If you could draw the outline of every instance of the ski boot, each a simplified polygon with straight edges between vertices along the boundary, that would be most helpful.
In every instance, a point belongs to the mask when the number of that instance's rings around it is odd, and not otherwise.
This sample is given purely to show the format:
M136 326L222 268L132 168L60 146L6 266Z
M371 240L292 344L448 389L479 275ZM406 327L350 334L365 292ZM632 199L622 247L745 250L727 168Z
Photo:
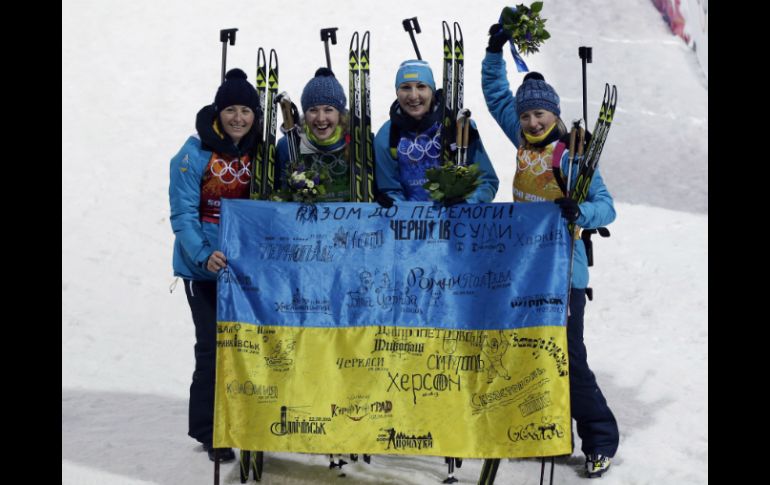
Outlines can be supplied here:
M585 466L588 478L600 477L610 468L611 462L610 457L600 454L587 454Z

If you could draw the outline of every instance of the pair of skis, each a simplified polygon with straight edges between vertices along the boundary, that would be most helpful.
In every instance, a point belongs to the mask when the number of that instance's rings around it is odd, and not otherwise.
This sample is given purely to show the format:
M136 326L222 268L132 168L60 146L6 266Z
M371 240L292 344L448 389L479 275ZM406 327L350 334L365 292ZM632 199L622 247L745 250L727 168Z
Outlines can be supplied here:
M605 84L605 90L603 99L598 118L596 122L593 135L583 157L579 161L579 168L574 190L567 192L569 196L578 202L582 202L586 200L591 182L599 161L614 116L617 100L617 89L615 85ZM569 176L572 170L568 170L568 188L569 186ZM579 152L581 147L577 147Z
M257 451L241 450L240 455L240 480L242 484L247 482L251 472L253 472L254 480L258 482L261 481L264 455L262 451Z
M257 144L250 188L250 199L265 199L272 193L275 183L276 139L278 82L279 77L277 52L272 48L269 53L269 67L264 49L258 48L257 62L256 87L263 116L259 127L260 135Z
M350 144L350 201L355 202L372 202L374 198L374 160L373 137L371 125L371 90L369 57L370 47L370 32L366 31L362 36L356 30L351 37L349 52L349 133L351 137Z
M468 139L470 124L470 110L463 109L464 95L464 44L462 31L458 22L453 22L453 31L447 21L442 21L443 41L442 85L444 97L442 111L442 126L441 149L443 163L452 162L459 165L467 165ZM444 457L447 465L447 477L441 483L450 484L459 481L454 475L455 468L462 467L462 459L455 457ZM456 127L454 151L448 135L452 132L453 126Z
M443 163L452 162L463 165L468 160L461 160L461 152L457 149L453 150L449 135L453 126L457 122L457 136L455 140L456 148L460 147L460 135L464 132L467 138L467 128L459 126L470 123L470 111L463 110L464 94L464 44L462 31L458 22L453 22L453 29L450 29L448 22L442 20L443 42L443 54L442 85L444 96L444 103L442 109L442 139L442 159Z
M259 121L259 134L254 159L250 189L250 199L265 199L272 193L275 182L275 162L276 152L277 98L279 73L277 52L273 49L269 51L269 63L264 49L260 47L257 54L256 85L260 107L263 115ZM263 467L264 455L263 451L249 450L240 450L240 479L242 484L247 482L252 471L255 482L261 481Z
M479 480L477 485L493 485L494 483L501 459L485 459L483 463ZM553 485L555 460L554 457L547 458L542 456L541 461L541 471L539 484L544 485L546 462L550 460L550 475L549 484Z
M254 160L250 190L250 199L266 199L273 191L275 184L276 139L277 115L277 104L283 100L278 94L278 85L279 77L277 52L270 48L269 57L269 63L264 49L259 47L257 57L256 86L261 110L263 114L259 128L259 133ZM264 455L263 451L249 450L240 450L240 483L246 483L252 473L255 481L261 481L263 467ZM286 123L286 116L284 110L284 123Z
M580 120L574 122L570 134L568 165L566 169L566 182L560 170L559 161L555 156L553 169L556 179L565 195L580 203L584 202L587 198L590 185L597 167L613 119L617 101L617 89L615 85L605 84L604 96L591 140L586 147L585 138L585 133ZM578 165L576 182L573 190L571 181L574 163ZM574 232L574 224L569 224L570 233Z

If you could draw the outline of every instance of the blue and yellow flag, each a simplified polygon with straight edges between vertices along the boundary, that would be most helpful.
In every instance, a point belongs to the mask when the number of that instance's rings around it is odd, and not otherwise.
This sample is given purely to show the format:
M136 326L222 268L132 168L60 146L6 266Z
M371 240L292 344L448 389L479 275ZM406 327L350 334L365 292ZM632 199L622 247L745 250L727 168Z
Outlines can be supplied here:
M414 202L401 203L386 210L375 204L334 203L311 205L243 200L222 200L220 239L229 266L220 273L218 284L218 324L214 446L269 451L323 453L412 454L476 458L546 456L571 453L571 430L566 329L570 244L565 223L553 203L459 205L449 208Z

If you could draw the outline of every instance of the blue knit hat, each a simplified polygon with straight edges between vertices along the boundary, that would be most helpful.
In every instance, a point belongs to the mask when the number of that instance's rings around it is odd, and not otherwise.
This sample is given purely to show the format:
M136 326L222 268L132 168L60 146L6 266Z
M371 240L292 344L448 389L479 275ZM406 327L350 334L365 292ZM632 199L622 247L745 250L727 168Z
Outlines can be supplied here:
M216 94L214 103L217 116L226 108L233 105L241 105L249 107L258 117L259 113L259 101L256 89L248 82L246 73L240 69L234 68L227 72L225 76L225 81L219 88Z
M557 116L560 116L560 99L553 87L546 83L543 76L540 73L532 72L526 75L523 82L516 92L516 103L517 115L521 116L524 112L535 109L544 109L553 113Z
M436 89L432 71L428 63L423 60L407 60L402 62L396 74L395 85L397 91L401 84L408 82L418 82L426 84L435 92Z
M303 112L307 112L310 108L320 105L328 105L333 107L341 113L345 113L347 101L343 88L330 69L322 67L317 70L313 79L308 82L304 88L301 97L301 104Z

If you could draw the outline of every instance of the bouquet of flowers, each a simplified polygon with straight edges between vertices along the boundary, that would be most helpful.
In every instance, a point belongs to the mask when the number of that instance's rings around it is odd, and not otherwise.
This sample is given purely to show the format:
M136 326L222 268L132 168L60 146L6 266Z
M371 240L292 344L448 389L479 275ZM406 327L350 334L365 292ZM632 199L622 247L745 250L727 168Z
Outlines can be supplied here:
M325 195L330 181L328 173L323 169L307 169L302 162L290 165L287 171L287 187L275 192L272 196L272 201L288 201L299 202L307 204L312 204L316 202L319 196Z
M475 163L469 166L457 165L449 162L441 166L426 170L425 174L428 180L423 186L429 193L432 200L441 202L446 200L467 199L476 189L480 184L480 170L478 164Z
M544 25L546 21L539 16L543 6L543 1L535 1L529 8L523 4L519 4L515 8L506 6L503 10L500 19L500 23L511 38L515 45L522 54L528 54L538 52L540 46L546 39L550 38L550 34L545 30Z

